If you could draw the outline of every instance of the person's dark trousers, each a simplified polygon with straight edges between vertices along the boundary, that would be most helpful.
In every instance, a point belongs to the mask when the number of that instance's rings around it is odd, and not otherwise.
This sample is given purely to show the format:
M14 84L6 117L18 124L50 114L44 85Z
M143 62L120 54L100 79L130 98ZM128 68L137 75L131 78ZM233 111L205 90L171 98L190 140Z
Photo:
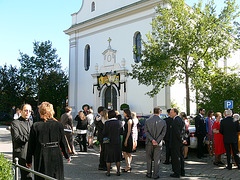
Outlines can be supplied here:
M105 149L105 143L104 145L101 141L100 143L101 149L99 163L99 167L105 169L106 169L106 164L104 155Z
M165 140L166 152L166 158L165 162L168 163L170 163L170 159L171 155L170 145L169 141Z
M31 173L24 170L20 169L21 176L21 180L32 180L32 176ZM19 158L19 165L26 167L26 160L21 158Z
M204 142L203 144L204 136L202 135L198 135L197 138L197 157L200 158L204 156Z
M171 155L172 169L174 173L180 176L181 175L185 175L184 164L183 149L183 145L179 145L181 146L175 146L171 148Z
M237 143L224 143L225 151L226 149L227 159L227 164L230 169L232 167L231 160L231 146L232 148L233 154L236 165L237 163L238 168L240 168L239 159L238 152L239 154L238 145Z
M87 144L86 135L87 134L81 134L77 135L79 136L79 143L81 153L82 151L87 152L87 147L86 142Z

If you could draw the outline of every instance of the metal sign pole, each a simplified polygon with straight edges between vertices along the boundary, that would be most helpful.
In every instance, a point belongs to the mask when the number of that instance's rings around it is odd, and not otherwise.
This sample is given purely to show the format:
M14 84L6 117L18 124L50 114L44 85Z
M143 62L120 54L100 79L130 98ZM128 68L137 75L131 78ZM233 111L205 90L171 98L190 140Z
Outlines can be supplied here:
M18 180L19 177L18 176L19 173L18 172L19 168L18 167L19 164L18 163L19 159L17 158L15 158L15 164L16 162L15 171L15 180Z

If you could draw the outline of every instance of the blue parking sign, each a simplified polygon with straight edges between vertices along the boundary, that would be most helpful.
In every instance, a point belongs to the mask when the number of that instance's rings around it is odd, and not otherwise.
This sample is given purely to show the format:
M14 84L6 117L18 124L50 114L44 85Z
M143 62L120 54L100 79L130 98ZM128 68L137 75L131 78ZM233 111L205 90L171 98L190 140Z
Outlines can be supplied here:
M229 100L225 101L225 109L233 109L233 101L232 100Z

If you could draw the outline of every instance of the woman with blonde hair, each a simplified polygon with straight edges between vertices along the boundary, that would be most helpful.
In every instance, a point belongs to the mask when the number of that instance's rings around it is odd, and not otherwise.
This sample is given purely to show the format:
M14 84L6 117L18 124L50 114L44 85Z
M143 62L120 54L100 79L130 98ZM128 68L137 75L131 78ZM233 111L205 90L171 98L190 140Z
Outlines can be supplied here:
M63 159L62 152L63 152L64 157L70 161L68 151L66 140L64 136L64 129L62 124L56 120L53 116L54 114L53 105L47 102L43 102L39 107L39 111L42 121L36 122L34 123L30 132L26 162L29 169L32 165L32 156L34 156L34 170L47 175L54 178L62 180L64 179ZM35 180L44 179L40 177L35 175Z
M88 139L88 146L89 144L88 148L93 148L93 141L95 128L94 119L93 111L90 107L89 112L88 116L87 114L88 128L88 133L87 131Z
M139 122L138 118L137 117L135 112L132 112L131 115L133 124L132 128L132 132L133 146L133 151L136 151L138 136L138 131L137 126Z

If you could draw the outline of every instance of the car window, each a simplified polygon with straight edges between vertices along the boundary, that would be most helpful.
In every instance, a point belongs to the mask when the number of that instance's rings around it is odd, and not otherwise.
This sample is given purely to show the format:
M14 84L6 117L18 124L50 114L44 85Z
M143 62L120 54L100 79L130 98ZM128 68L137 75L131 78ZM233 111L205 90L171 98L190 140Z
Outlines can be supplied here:
M167 114L160 114L161 119L167 118L168 117Z

